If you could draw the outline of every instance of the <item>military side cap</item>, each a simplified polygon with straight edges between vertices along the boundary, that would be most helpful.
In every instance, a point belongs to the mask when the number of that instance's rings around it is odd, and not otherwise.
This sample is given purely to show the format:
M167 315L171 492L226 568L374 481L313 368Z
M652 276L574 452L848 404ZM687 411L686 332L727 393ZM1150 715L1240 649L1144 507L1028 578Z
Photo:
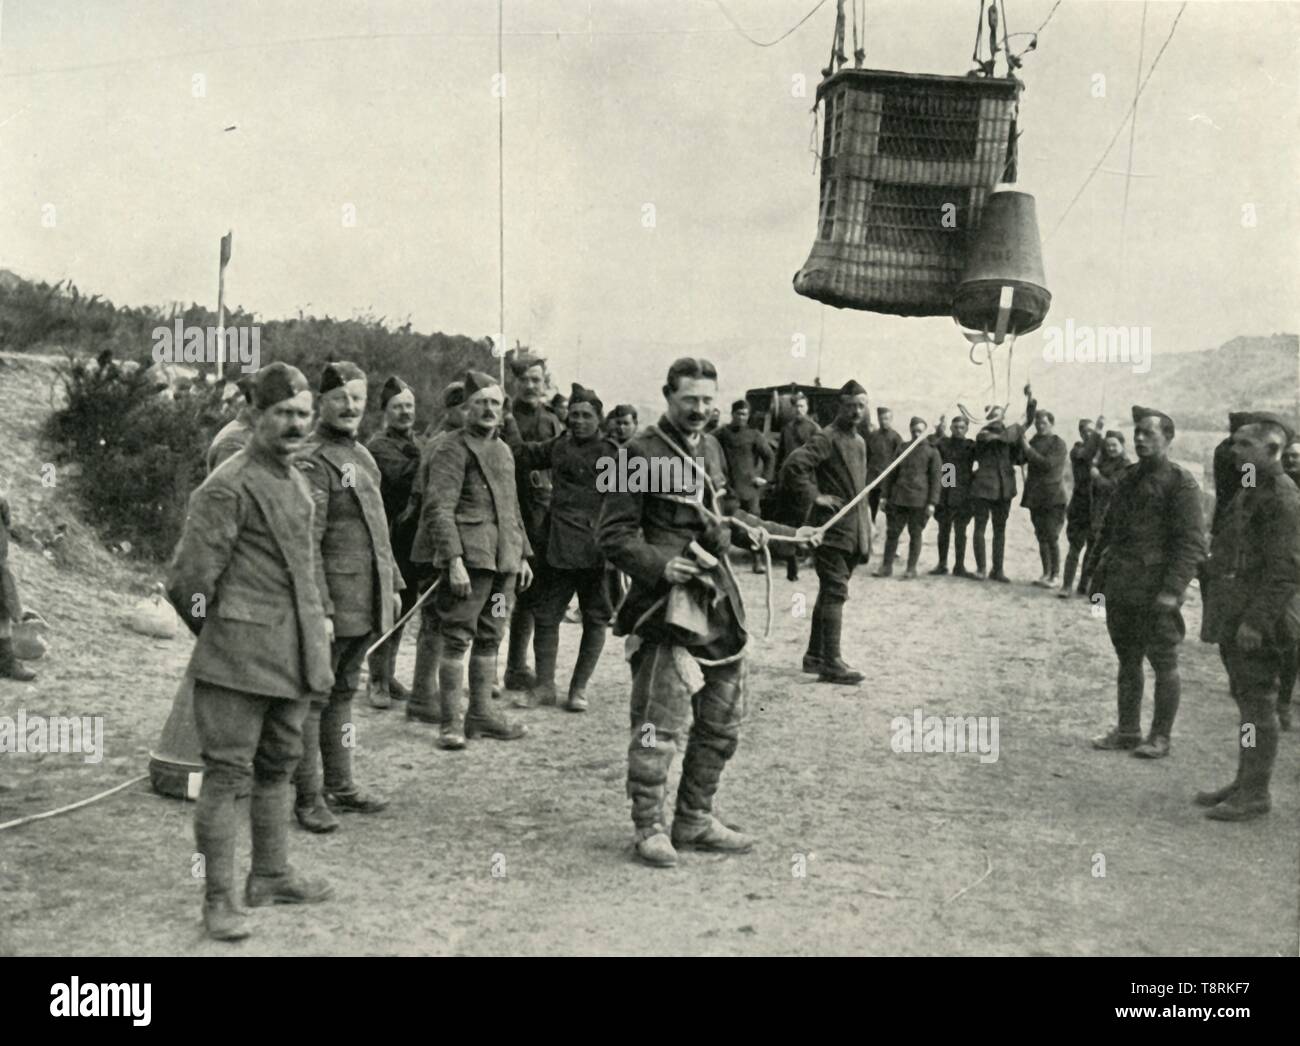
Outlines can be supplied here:
M878 417L882 417L886 414L892 413L891 409L887 407L882 406L878 407L876 412Z
M453 381L444 388L442 396L443 405L448 408L458 406L464 403L466 396L464 383L460 381Z
M471 369L467 371L463 382L466 401L478 392L487 388L500 386L499 380L489 374Z
M381 389L380 398L380 408L383 409L391 398L406 391L411 391L411 386L399 376L393 375L387 379Z
M1241 411L1239 412L1230 412L1228 416L1229 435L1247 423L1245 419L1249 416L1249 412Z
M909 426L910 427L917 425L918 423L922 425L927 425L927 422L919 416L914 416L910 419Z
M1271 425L1279 428L1285 433L1285 444L1289 444L1294 438L1294 431L1291 426L1275 413L1264 411L1246 412L1240 415L1241 421L1238 428L1248 425Z
M603 414L603 404L594 390L583 386L574 381L571 386L571 393L569 399L571 405L584 402L592 405L598 414Z
M553 406L559 406L564 405L570 402L570 399L564 396L562 392L558 392L550 399L550 404Z
M631 404L618 404L611 412L610 417L617 418L626 416L637 417L637 411Z
M297 368L282 362L275 362L266 367L259 369L252 379L253 405L259 409L265 409L310 389L310 385L301 371Z
M1122 443L1126 442L1124 434L1118 430L1107 430L1104 435L1104 439L1116 439Z
M840 393L843 396L853 396L866 394L866 390L860 383L853 379L849 379L841 388Z
M1173 419L1163 412L1153 408L1134 405L1131 409L1133 421L1135 425L1145 418L1154 417L1161 420L1161 427L1167 434L1168 438L1172 439L1175 433L1175 425Z
M319 393L324 394L353 380L367 380L366 373L353 363L346 361L334 361L326 364L323 370L319 387Z

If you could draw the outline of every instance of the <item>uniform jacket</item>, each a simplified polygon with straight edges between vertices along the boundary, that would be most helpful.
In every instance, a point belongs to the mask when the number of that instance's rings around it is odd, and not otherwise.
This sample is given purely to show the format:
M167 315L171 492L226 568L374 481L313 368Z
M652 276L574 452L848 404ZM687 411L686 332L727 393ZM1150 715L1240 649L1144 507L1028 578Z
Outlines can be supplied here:
M729 425L719 428L714 435L723 449L730 479L729 492L738 498L749 499L758 494L760 490L754 481L756 477L768 478L773 465L774 456L763 435L759 430L746 426L738 430Z
M552 478L548 470L530 469L516 463L516 489L518 506L532 547L545 548L544 523L551 504L552 490ZM520 400L513 403L513 419L524 442L544 442L560 435L565 430L558 417L546 405L535 405Z
M1211 526L1211 533L1217 533L1223 523L1230 505L1235 495L1241 488L1240 477L1235 464L1231 450L1231 436L1219 442L1214 451L1212 468L1215 486L1215 503Z
M631 578L631 586L619 609L614 629L616 635L635 635L651 642L679 642L666 624L664 608L660 604L673 587L662 577L666 565L672 557L685 554L692 540L708 548L706 532L718 532L693 504L672 500L655 493L620 490L604 494L597 534L600 547L607 560ZM721 567L710 573L731 628L702 656L721 657L737 652L745 640L744 608L732 571ZM636 459L669 460L682 457L663 436L664 431L680 449L691 452L686 438L665 416L655 425L642 430L625 448L631 474ZM693 453L717 488L725 487L724 457L715 437L703 433ZM793 535L793 529L759 519L741 510L730 515L748 526L762 527L775 534ZM703 493L703 504L716 513L721 509L707 489ZM747 546L748 541L742 528L732 526L730 535ZM686 474L690 474L690 466L683 465Z
M1124 455L1110 460L1103 455L1097 462L1098 477L1090 477L1090 493L1089 497L1090 529L1094 534L1099 534L1104 524L1105 516L1120 478L1131 462Z
M940 504L953 509L966 507L970 499L973 480L973 468L976 446L974 439L944 436L933 439L933 444L939 453L941 461L941 489ZM946 477L951 475L951 484Z
M1072 489L1069 503L1071 513L1078 512L1083 517L1088 517L1092 485L1091 468L1102 451L1102 433L1094 431L1086 438L1076 442L1069 452L1069 462L1072 479Z
M1067 499L1064 487L1064 473L1069 453L1065 443L1060 436L1053 433L1046 436L1037 434L1030 438L1027 446L1021 445L1021 453L1028 466L1021 503L1022 507L1033 510L1066 505Z
M896 429L868 428L865 419L858 431L865 437L868 463L867 480L869 482L879 476L890 463L897 457L906 441Z
M971 490L972 497L993 501L1013 499L1017 491L1016 467L1022 460L1019 443L1024 426L1018 423L1008 426L1001 422L990 422L983 426L976 435L975 467Z
M923 439L923 445L910 452L884 480L882 486L882 496L889 505L902 508L921 508L927 505L938 505L941 494L941 459L938 451L929 440ZM908 449L909 442L900 451Z
M1208 568L1209 579L1202 638L1211 642L1230 642L1243 621L1264 635L1293 643L1300 632L1300 493L1290 478L1284 475L1261 475L1256 486L1237 490L1218 532L1213 537Z
M1129 466L1121 475L1109 505L1097 547L1099 576L1094 575L1093 589L1102 591L1108 602L1145 605L1153 602L1158 594L1167 593L1180 599L1205 556L1205 546L1199 487L1188 471L1167 459L1152 467L1140 462Z
M515 488L516 462L508 447L495 431L486 438L458 428L438 440L429 461L426 494L421 512L421 525L433 539L435 567L445 569L454 558L462 557L466 568L508 573L518 572L524 559L534 553L524 526Z
M546 543L534 551L543 554L548 565L560 569L591 569L601 567L604 562L596 538L596 528L603 497L595 485L600 459L616 459L619 449L612 441L599 435L579 444L569 431L543 443L523 442L515 425L506 425L503 435L515 456L516 465L530 469L549 470L552 478L552 498L549 516L543 528Z
M790 453L802 446L821 430L815 420L806 415L800 416L795 415L786 419L781 430L777 455L776 468L779 470Z
M206 452L205 461L207 473L211 473L221 464L248 444L252 435L252 427L242 410L239 415L219 430Z
M197 638L189 668L196 679L249 693L289 699L328 692L334 684L319 581L318 544L313 540L314 506L310 486L300 472L251 444L222 464L190 496L184 530L169 567L167 591L170 602Z
M394 557L400 567L406 568L410 562L418 515L405 515L421 460L420 444L409 435L402 436L386 430L372 437L367 446L379 469L381 477L381 495L390 530L390 541Z
M9 505L6 499L0 496L0 621L10 620L16 622L21 619L22 607L18 594L15 581L9 567L8 558L9 533L12 524Z
M782 467L781 488L794 503L794 519L818 525L831 517L836 510L815 507L815 499L822 494L835 495L846 503L863 490L867 481L867 452L864 440L856 429L844 429L832 423L791 454ZM869 506L866 497L824 535L823 545L865 557L871 549Z
M314 535L320 549L320 565L323 576L322 594L327 616L333 617L335 637L350 637L389 630L393 623L393 593L405 587L391 552L388 524L380 491L381 474L370 452L359 442L318 425L294 461L310 484L315 505Z
M428 490L428 477L435 448L447 434L458 430L440 427L426 432L425 439L407 507L404 511L401 526L414 525L414 530L410 558L414 564L431 564L437 558L432 531L432 513L426 513L423 508Z

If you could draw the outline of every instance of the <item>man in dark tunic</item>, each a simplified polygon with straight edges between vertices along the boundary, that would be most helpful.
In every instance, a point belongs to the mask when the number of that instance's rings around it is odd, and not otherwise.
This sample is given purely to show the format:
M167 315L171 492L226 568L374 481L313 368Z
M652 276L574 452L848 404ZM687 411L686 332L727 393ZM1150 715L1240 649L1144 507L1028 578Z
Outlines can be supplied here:
M1100 454L1090 469L1090 528L1087 550L1080 572L1081 595L1087 596L1093 571L1098 557L1097 547L1110 503L1120 478L1130 463L1126 455L1124 434L1118 430L1107 430L1102 441ZM1070 593L1063 588L1060 596L1068 598Z
M311 487L314 505L314 541L319 549L320 588L330 633L334 685L328 694L315 694L303 727L304 753L297 769L295 814L303 827L318 833L334 831L339 825L331 810L369 814L385 810L388 801L357 786L353 778L353 702L366 649L372 641L392 626L403 582L393 560L380 490L380 472L369 451L356 440L368 393L366 374L351 362L341 361L325 365L320 382L317 426L294 461Z
M809 404L806 395L797 389L790 397L790 412L783 421L774 465L775 475L780 476L786 460L791 453L808 442L821 428L808 414ZM799 558L798 554L790 554L786 561L787 571L787 580L792 582L798 580ZM780 488L778 481L778 503L789 501L792 495Z
M546 442L562 434L563 425L547 404L545 395L549 380L545 359L529 354L513 359L511 368L517 386L511 413L525 442ZM530 692L536 684L536 675L528 668L527 657L533 634L536 589L527 586L518 592L510 622L507 662L504 683L508 689ZM549 470L527 468L516 464L516 499L532 549L545 547L545 524L551 502L552 481Z
M445 437L463 426L465 395L463 381L453 381L446 386L442 395L444 415L440 422L428 430L418 469L400 527L416 523L410 557L419 585L421 596L434 581L436 553L431 526L432 514L424 512L424 506L439 493L429 489L429 473L434 451ZM406 709L407 719L437 725L444 723L444 710L438 688L438 675L442 644L436 602L431 596L422 603L420 628L417 638L416 664L412 690Z
M1104 417L1098 417L1095 423L1086 417L1078 422L1079 439L1069 451L1069 463L1073 485L1066 511L1066 528L1067 552L1062 574L1061 598L1069 598L1077 570L1086 560L1091 528L1091 471L1101 451ZM1086 581L1081 572L1079 579L1079 594L1086 594Z
M309 484L289 462L300 449L311 418L312 396L307 380L296 368L275 362L257 372L252 388L251 440L191 494L184 530L168 572L167 597L196 638L188 670L194 680L193 709L204 769L194 820L196 849L204 857L204 926L210 938L235 941L249 936L246 916L234 901L238 800L249 796L253 861L244 892L248 906L326 901L333 893L328 883L300 875L288 865L289 779L303 752L303 725L310 695L328 692L334 681L320 582L319 547L313 536L313 500Z
M534 650L538 683L528 697L528 705L555 706L557 702L555 675L561 623L570 600L577 594L581 614L582 636L564 707L571 712L587 711L586 689L600 656L613 612L606 587L606 565L597 543L595 530L603 498L596 481L603 463L614 461L619 448L600 434L603 406L594 392L574 382L569 399L569 430L545 443L522 443L514 426L508 422L503 434L518 464L551 470L554 494L542 549L534 549L534 585L541 589L535 604Z
M597 535L604 555L632 578L632 588L619 611L614 633L627 636L632 676L628 784L639 860L659 868L676 864L678 849L689 847L728 853L749 852L752 839L722 823L712 811L723 768L737 748L744 708L746 631L743 602L726 558L732 536L748 544L766 541L767 533L793 534L791 528L765 522L738 510L731 525L721 523L719 493L726 482L723 454L715 438L703 432L717 388L717 373L709 361L683 357L671 365L664 391L668 412L631 441L616 489L605 493ZM672 756L690 722L670 839L665 824L664 805ZM633 476L664 475L671 481L644 489ZM697 667L704 685L692 694Z
M794 503L793 519L809 520L815 527L823 524L866 487L867 448L858 428L867 410L867 392L857 381L851 380L842 387L835 420L787 458L780 481ZM809 644L801 665L804 672L817 675L819 682L858 685L865 679L864 674L846 663L842 656L841 637L844 604L848 600L850 578L856 565L869 559L872 537L865 498L826 532L815 553L814 561L819 585L811 622Z
M1033 584L1039 587L1052 588L1056 586L1060 569L1059 535L1064 522L1067 501L1064 486L1064 472L1069 452L1063 440L1054 433L1054 415L1049 411L1038 409L1032 417L1035 434L1031 439L1027 430L1021 434L1020 452L1028 466L1021 506L1029 510L1039 551L1042 574Z
M893 413L888 407L878 407L877 411L878 425L871 425L869 408L858 428L865 439L868 465L866 482L870 483L877 479L899 454L904 443L903 437L893 428ZM882 485L878 485L868 495L871 522L875 522L884 493Z
M977 569L976 577L1002 583L1010 582L1004 571L1005 531L1012 501L1017 491L1016 466L1021 462L1020 443L1028 422L1005 424L1003 407L991 406L986 410L986 422L976 436L975 467L972 484L972 494L974 501L974 549ZM993 523L991 572L986 573L986 556L985 533L990 517ZM1026 385L1027 407L1026 419L1033 419L1037 404Z
M1176 429L1170 416L1148 407L1132 407L1137 463L1125 470L1115 490L1098 543L1098 560L1089 589L1104 596L1107 629L1118 660L1117 685L1118 724L1106 734L1093 739L1093 747L1105 750L1132 750L1135 755L1153 759L1169 755L1171 732L1180 701L1178 649L1186 631L1180 610L1186 589L1206 555L1199 488L1191 474L1167 457ZM1141 737L1141 711L1144 686L1143 659L1150 662L1155 672L1154 715L1146 742Z
M415 603L419 592L419 579L410 556L418 517L404 516L420 464L420 446L414 438L415 398L412 388L399 376L390 376L381 389L380 406L384 420L383 428L366 444L381 473L381 491L393 555L406 587L402 590L400 613L404 616ZM390 707L392 699L404 700L410 695L395 676L395 666L404 627L395 631L390 639L369 657L369 699L372 707L383 709Z
M749 426L750 411L746 400L737 400L732 405L730 423L714 433L724 452L730 482L724 512L729 515L734 508L740 508L752 515L760 516L760 496L773 466L774 456L762 433ZM756 551L751 569L756 573L764 572L763 561Z
M938 452L931 442L925 440L922 445L908 453L885 479L882 488L886 506L887 532L885 549L876 577L890 577L900 538L904 528L909 534L909 544L905 580L915 579L922 545L923 532L933 513L941 495L941 460ZM908 426L913 439L900 448L899 457L914 442L924 439L926 421L914 416Z
M1294 435L1276 415L1252 412L1233 432L1232 451L1240 485L1213 540L1207 571L1211 579L1202 638L1217 643L1228 675L1230 692L1239 709L1237 778L1225 788L1197 793L1196 803L1209 807L1205 816L1215 820L1242 821L1267 813L1271 806L1269 787L1279 741L1279 724L1276 712L1280 672L1285 651L1294 650L1300 631L1300 492L1283 470L1281 454Z
M940 500L935 513L938 524L938 565L929 572L933 575L948 574L947 562L950 536L954 547L953 576L967 578L975 576L965 567L967 530L973 517L973 502L971 496L975 442L967 437L968 419L959 413L951 423L951 437L944 434L944 419L940 418L933 441L941 460L941 487Z
M443 710L439 744L444 749L464 749L467 739L514 740L525 736L525 728L493 710L491 703L498 650L515 591L530 587L533 574L527 558L533 554L515 492L516 462L500 435L504 395L495 377L471 370L465 376L465 425L438 441L431 456L422 519L434 542L434 566L441 576L435 597L442 645L439 667L439 689ZM465 660L468 653L469 712L464 711Z
M1288 649L1284 646L1281 652L1281 661L1278 706L1278 716L1281 729L1287 731L1292 730L1291 703L1300 664L1300 640ZM1284 472L1300 490L1300 440L1293 440L1284 451L1282 457Z

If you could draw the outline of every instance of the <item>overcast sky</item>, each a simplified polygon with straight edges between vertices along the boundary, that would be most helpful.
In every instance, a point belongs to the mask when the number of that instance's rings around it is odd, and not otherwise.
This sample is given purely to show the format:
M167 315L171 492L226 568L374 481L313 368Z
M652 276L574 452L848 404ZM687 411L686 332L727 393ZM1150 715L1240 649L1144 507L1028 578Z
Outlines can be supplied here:
M32 278L68 279L121 303L215 300L217 238L235 229L228 299L271 318L303 310L347 316L364 309L426 329L479 335L497 330L496 4L488 0L362 3L279 1L4 0L0 36L0 264ZM811 380L824 313L823 379L912 392L937 372L969 384L966 343L948 319L907 320L829 309L795 295L790 282L814 240L818 187L809 150L812 91L830 48L834 0L782 44L760 50L735 33L716 4L705 0L505 0L506 333L549 350L558 378L595 384L608 401L651 398L675 345L717 351L727 392L769 381ZM1213 346L1235 335L1296 330L1300 212L1297 206L1300 4L1263 2L1191 2L1139 105L1125 260L1119 234L1127 131L1044 252L1056 323L1150 325L1156 363L1161 352ZM1020 187L1037 195L1040 228L1047 237L1127 112L1134 93L1142 3L1065 0L1024 62ZM974 0L868 3L868 66L956 75L968 69L977 8ZM756 37L769 40L795 23L816 0L727 0L727 10ZM1166 36L1179 4L1153 1L1147 11L1146 67ZM1012 33L1034 28L1047 17L1053 0L1005 0ZM805 360L790 355L797 332L813 346ZM807 97L791 92L796 74L808 77Z

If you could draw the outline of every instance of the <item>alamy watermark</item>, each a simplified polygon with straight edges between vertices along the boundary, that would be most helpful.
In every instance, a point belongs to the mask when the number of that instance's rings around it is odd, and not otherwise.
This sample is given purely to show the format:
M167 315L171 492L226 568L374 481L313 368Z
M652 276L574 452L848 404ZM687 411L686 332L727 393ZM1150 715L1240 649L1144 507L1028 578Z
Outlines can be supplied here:
M629 458L626 450L621 447L616 456L604 455L596 461L596 490L602 493L642 493L676 495L697 502L702 502L704 485L700 477L704 474L704 460L697 457L693 463L676 455Z
M1096 327L1076 324L1068 318L1064 326L1043 327L1043 360L1050 363L1118 363L1130 365L1135 373L1146 374L1151 367L1151 327Z
M103 757L103 717L28 716L25 710L20 709L16 717L0 716L0 754L82 754L86 763L99 763Z
M152 357L156 363L216 364L218 360L233 366L238 364L243 373L254 373L260 366L260 325L241 325L224 327L187 325L177 318L173 326L162 325L155 327L152 333L153 344Z
M925 716L921 707L916 707L911 717L897 716L891 722L891 747L895 753L936 753L951 754L978 753L980 763L995 763L999 757L999 720L997 716Z

